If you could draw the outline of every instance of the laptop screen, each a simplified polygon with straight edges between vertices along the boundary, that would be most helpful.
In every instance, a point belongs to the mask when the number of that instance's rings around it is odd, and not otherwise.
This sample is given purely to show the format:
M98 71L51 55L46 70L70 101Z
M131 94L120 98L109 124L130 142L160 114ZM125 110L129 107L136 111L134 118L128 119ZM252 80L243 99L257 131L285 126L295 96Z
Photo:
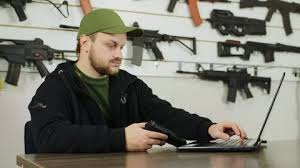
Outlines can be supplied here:
M271 112L272 109L275 101L277 97L279 91L283 82L285 75L285 71L282 75L282 77L279 85L276 92L271 104L269 108L268 112L266 116L263 124L258 137L257 140L257 142L260 141L261 136L264 129L267 121Z

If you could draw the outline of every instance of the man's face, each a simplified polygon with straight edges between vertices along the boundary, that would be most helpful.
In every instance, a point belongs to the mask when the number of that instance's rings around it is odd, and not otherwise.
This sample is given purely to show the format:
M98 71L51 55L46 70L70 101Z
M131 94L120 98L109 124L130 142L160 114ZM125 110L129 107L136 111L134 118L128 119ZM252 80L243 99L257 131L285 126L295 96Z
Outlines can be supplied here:
M122 55L121 51L125 44L127 39L126 34L118 34L114 35L102 33L97 33L93 35L92 43L91 44L89 58L91 65L99 74L104 75L114 75L118 73L119 72L119 68L122 61Z

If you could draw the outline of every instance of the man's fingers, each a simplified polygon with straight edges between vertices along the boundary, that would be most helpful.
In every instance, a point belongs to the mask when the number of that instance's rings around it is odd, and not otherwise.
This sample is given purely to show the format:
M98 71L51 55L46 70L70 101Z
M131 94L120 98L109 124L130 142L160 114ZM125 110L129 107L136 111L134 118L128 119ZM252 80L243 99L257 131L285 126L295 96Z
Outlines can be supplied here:
M163 143L163 141L162 140L154 139L149 139L147 143L149 145L159 145Z
M244 128L243 130L238 124L233 124L231 128L234 132L234 134L231 133L233 132L229 132L230 136L235 135L241 136L239 137L242 139L248 138L247 137L247 135L245 131L244 132Z
M239 128L241 134L240 137L241 139L245 139L246 137L245 131L240 127Z
M240 139L241 137L241 143L245 142L244 141L244 139L247 139L247 135L245 131L244 132L244 128L243 130L240 126L239 128L241 133Z
M244 138L248 138L246 131L242 128L241 129L244 135Z
M216 139L220 138L221 139L226 140L230 139L231 136L235 135L240 136L241 140L243 140L247 138L247 134L246 133L237 123L231 122L222 122L211 126L208 131L211 136Z
M166 142L165 141L160 141L162 142L158 145L162 146L165 145Z
M230 137L234 135L235 135L237 134L233 131L235 130L230 129L228 130L227 130L224 132L230 136Z
M141 147L135 150L137 152L146 152L147 150L152 148L152 145L147 145L143 147Z
M241 134L240 130L236 124L232 124L231 127L232 130L234 131L235 135L241 136Z
M148 132L147 133L146 135L150 138L155 139L165 140L169 137L167 135L162 133L152 131L144 130Z
M145 126L146 122L141 122L143 123L136 123L136 127L137 126L141 128L145 128Z
M247 133L246 132L245 130L244 132L246 140L248 137Z
M227 134L222 132L218 132L216 135L216 139L218 139L229 140L230 138L231 137Z
M146 151L147 150L152 148L152 145L147 145L146 147Z

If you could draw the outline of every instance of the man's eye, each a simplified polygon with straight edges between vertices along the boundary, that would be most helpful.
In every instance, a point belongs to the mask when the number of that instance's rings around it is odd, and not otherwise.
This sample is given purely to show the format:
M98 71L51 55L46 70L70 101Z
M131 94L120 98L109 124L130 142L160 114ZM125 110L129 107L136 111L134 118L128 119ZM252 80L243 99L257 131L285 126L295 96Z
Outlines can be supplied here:
M108 44L108 46L111 48L113 48L117 45L113 44Z

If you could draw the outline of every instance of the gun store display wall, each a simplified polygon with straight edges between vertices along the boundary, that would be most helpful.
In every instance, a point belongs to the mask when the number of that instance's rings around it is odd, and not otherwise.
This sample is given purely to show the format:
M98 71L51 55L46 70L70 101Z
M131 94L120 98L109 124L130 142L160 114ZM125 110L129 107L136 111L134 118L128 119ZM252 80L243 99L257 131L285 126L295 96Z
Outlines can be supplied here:
M239 0L234 0L229 3L215 2L197 2L202 20L202 24L198 26L192 21L187 3L178 1L172 13L166 10L171 0L90 0L93 8L108 8L116 10L128 25L132 25L136 21L139 27L149 31L149 38L158 34L163 36L159 39L155 39L162 58L158 57L157 53L153 53L149 44L149 49L143 49L141 63L136 56L137 53L132 45L136 39L129 40L123 51L124 60L122 68L142 78L153 90L158 96L169 101L175 106L208 117L215 121L226 120L233 120L238 122L247 130L249 138L257 135L277 86L282 72L286 72L286 78L264 134L264 139L280 140L300 138L300 50L296 47L300 47L300 13L290 13L290 18L292 33L285 31L281 14L277 11L273 15L270 22L266 22L266 30L263 24L251 28L255 23L247 25L251 21L240 17L264 20L268 11L266 7L240 8ZM37 38L42 39L44 44L56 50L74 50L76 46L76 29L66 28L60 28L60 25L78 26L83 13L78 0L68 0L68 12L65 4L59 8L65 17L50 3L44 0L32 0L24 9L27 19L20 22L15 10L8 4L0 4L0 45L17 45L2 39L27 40L31 41ZM1 54L4 47L0 47L0 107L1 139L0 148L2 160L0 167L13 167L15 163L15 155L24 152L23 131L25 122L31 119L27 107L35 91L44 79L34 65L21 67L21 72L16 86L5 83L8 67L8 62ZM204 80L193 74L179 73L184 71L201 73L202 69L221 71L225 74L232 72L239 72L240 68L247 69L246 75L271 78L269 95L267 91L268 86L260 87L249 85L253 97L247 99L244 92L239 92L233 102L227 100L228 85L219 81ZM54 59L50 61L43 61L50 73L62 59ZM212 28L212 25L220 21L228 22L234 30L223 31L227 22L223 26ZM76 60L76 55L68 52L65 57L72 60ZM232 54L239 54L242 56L228 57L227 46ZM50 0L57 5L62 4L63 0ZM251 52L250 57L246 58L242 53ZM265 60L274 54L274 60ZM243 33L241 24L246 26L244 34ZM216 15L210 15L214 9ZM185 44L178 42L177 38Z

